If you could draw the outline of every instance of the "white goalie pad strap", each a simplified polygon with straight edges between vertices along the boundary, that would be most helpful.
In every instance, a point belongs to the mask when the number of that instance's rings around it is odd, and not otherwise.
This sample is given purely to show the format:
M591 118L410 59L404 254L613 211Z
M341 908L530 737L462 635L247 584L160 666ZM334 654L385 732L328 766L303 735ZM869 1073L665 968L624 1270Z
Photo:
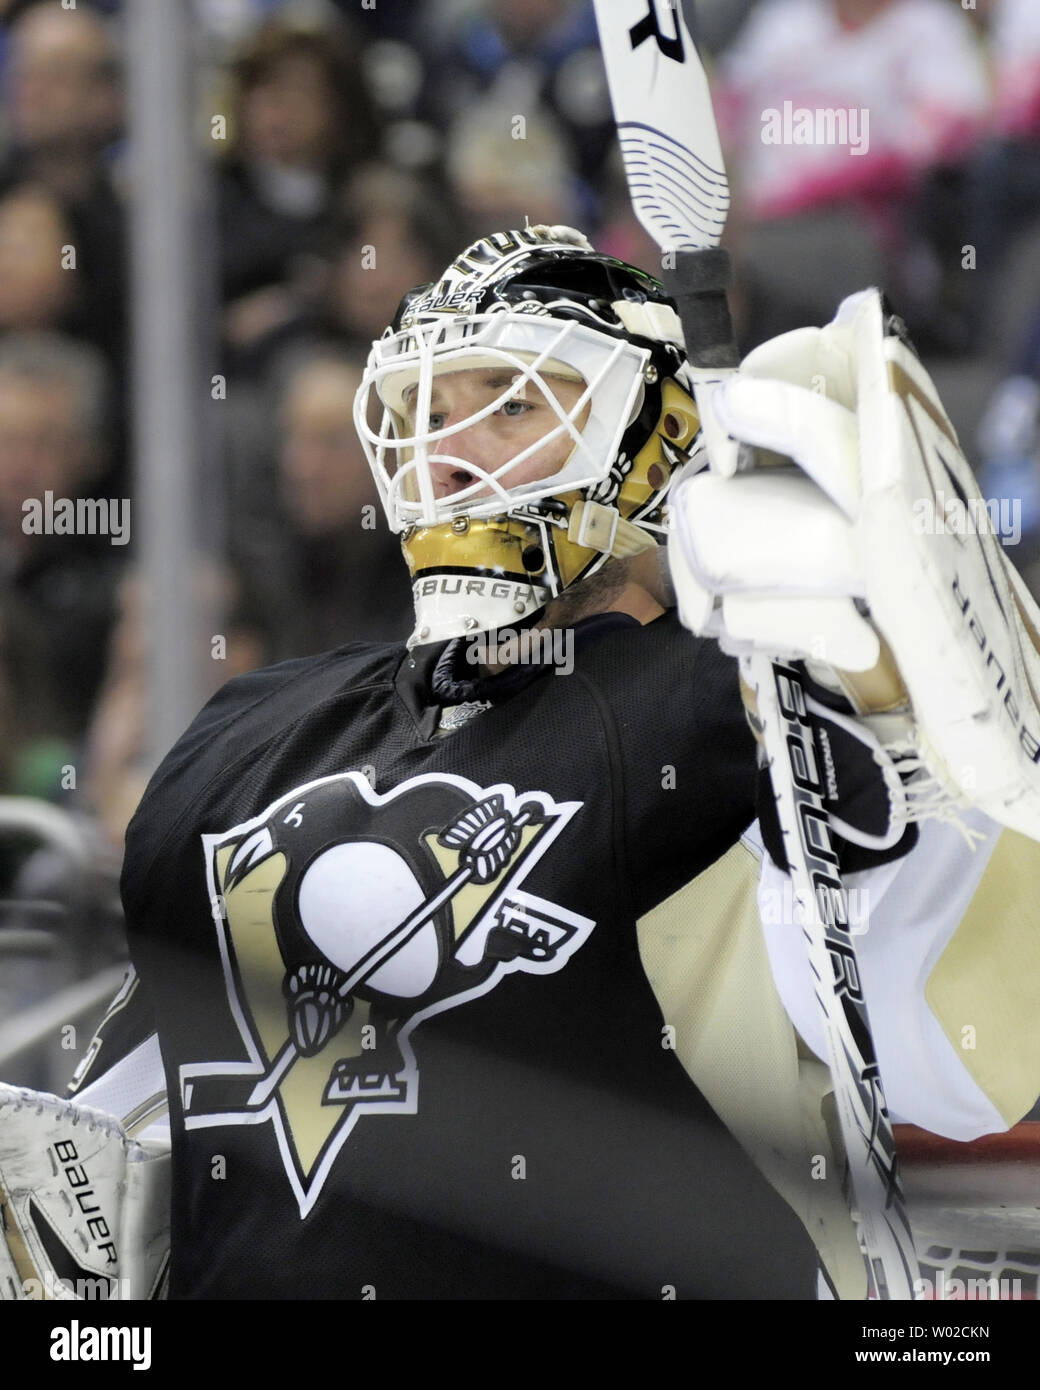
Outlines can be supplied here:
M0 1224L0 1300L149 1298L162 1278L169 1242L169 1146L130 1140L116 1120L98 1110L48 1095L0 1084L0 1198L3 1220Z

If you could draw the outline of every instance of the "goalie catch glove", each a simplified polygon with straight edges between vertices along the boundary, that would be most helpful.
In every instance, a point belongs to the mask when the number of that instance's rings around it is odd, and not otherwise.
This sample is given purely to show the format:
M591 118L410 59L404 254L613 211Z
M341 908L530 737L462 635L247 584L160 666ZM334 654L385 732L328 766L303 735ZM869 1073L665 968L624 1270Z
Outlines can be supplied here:
M157 1296L164 1279L169 1243L169 1145L162 1141L130 1139L116 1119L88 1106L0 1083L0 1301L27 1299L145 1299Z
M715 390L704 431L713 472L681 477L673 493L669 560L682 621L741 657L755 651L802 661L821 684L843 692L878 745L878 761L898 770L908 796L902 813L909 819L957 818L957 808L973 805L1004 825L1040 840L1040 612L1007 557L933 385L877 289L845 299L831 325L784 334L751 352L738 373Z

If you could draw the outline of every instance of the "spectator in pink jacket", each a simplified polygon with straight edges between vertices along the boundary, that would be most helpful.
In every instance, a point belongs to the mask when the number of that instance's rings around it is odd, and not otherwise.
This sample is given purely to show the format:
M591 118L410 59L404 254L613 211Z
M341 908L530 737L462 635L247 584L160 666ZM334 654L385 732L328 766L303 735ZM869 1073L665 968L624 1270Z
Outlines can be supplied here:
M961 154L980 131L988 109L989 95L982 53L964 13L944 0L766 0L753 13L721 64L720 79L726 125L747 214L755 218L780 217L839 201L888 199L904 190L923 169Z
M998 132L1004 136L1040 139L1040 7L1035 0L997 0L991 20L991 50L995 76L996 100L995 121Z
M984 129L991 102L981 44L964 11L945 0L762 0L721 60L717 74L719 107L735 193L731 238L745 281L744 347L807 321L825 323L835 302L864 283L886 283L927 344L922 322L944 286L950 250L943 239L957 218L937 169L962 161Z

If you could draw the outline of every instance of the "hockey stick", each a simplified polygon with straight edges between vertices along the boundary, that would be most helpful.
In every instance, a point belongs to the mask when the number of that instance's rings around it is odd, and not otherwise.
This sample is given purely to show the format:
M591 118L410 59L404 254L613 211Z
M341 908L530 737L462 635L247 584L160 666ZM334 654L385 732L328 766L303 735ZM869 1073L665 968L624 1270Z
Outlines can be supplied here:
M740 363L728 311L729 259L719 245L728 210L729 190L705 72L692 36L693 0L683 0L684 15L673 0L593 0L633 211L662 252L662 280L677 304L694 375L698 411L714 469L730 475L738 469L737 446L714 424L713 388ZM886 1106L850 931L848 910L824 803L821 766L798 672L763 655L742 659L743 676L755 693L799 919L806 939L824 1024L859 1232L879 1298L910 1299L919 1268L900 1186L891 1124Z

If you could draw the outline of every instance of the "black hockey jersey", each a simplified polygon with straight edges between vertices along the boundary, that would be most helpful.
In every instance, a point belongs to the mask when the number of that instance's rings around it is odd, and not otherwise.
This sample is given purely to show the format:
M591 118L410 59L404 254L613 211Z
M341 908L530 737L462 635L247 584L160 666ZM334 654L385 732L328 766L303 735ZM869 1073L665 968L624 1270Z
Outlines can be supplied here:
M438 651L355 645L232 680L204 709L155 775L128 833L123 890L132 955L157 1023L169 1091L174 1150L171 1298L498 1299L812 1297L815 1256L805 1231L715 1116L684 1071L640 961L635 922L731 848L756 815L756 754L738 696L736 665L667 614L649 624L601 620L566 677L549 668L444 737L428 686Z

